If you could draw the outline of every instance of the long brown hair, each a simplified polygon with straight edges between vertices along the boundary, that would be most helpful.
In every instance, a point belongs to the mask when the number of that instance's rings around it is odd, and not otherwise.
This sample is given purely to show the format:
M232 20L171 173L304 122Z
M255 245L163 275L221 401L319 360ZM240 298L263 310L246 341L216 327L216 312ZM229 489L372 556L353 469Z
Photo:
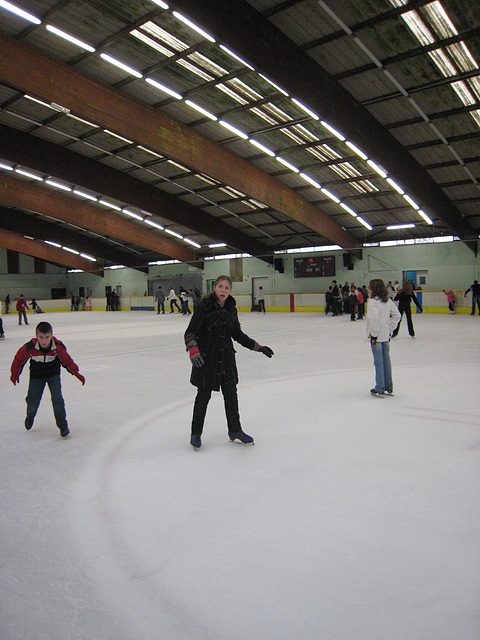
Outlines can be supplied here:
M408 294L412 294L413 290L413 281L411 280L404 280L400 291Z
M372 293L372 297L378 297L382 302L386 303L388 300L388 292L384 282L382 279L372 279L369 284L369 288Z

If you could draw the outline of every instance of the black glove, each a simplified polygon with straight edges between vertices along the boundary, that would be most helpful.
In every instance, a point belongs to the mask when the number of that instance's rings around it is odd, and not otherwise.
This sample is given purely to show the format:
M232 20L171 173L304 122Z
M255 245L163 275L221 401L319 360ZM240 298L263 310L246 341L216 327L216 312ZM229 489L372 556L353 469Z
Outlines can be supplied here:
M274 354L273 350L267 346L260 346L259 351L269 358L271 358Z
M195 340L191 340L187 345L187 349L188 349L191 362L193 367L200 367L204 365L204 361L202 357L198 348L197 342Z
M372 347L376 345L377 341L377 337L370 336L370 343Z

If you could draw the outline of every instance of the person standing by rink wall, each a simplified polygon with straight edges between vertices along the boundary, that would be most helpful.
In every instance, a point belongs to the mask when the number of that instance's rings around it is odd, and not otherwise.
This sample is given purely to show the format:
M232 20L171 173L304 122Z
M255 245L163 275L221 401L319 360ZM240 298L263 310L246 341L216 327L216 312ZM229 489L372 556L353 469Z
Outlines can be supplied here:
M387 289L382 279L375 279L370 281L368 288L369 298L367 309L367 332L373 355L375 370L376 382L375 386L370 392L373 396L383 397L387 394L393 396L393 382L390 355L390 339L393 332L399 323L401 318L400 313L394 303L388 296Z
M241 330L235 299L230 295L232 284L230 277L223 275L216 279L212 292L199 303L185 332L184 339L192 366L190 381L197 389L192 419L190 444L196 449L201 448L201 438L208 404L213 391L222 391L230 441L238 440L245 444L254 444L254 438L243 432L240 422L237 391L238 375L232 339L248 349L258 351L270 358L275 354L269 347L260 345Z
M472 306L471 315L475 316L475 306L478 305L478 314L480 317L480 285L476 279L473 284L465 291L464 296L465 298L469 291L472 291Z

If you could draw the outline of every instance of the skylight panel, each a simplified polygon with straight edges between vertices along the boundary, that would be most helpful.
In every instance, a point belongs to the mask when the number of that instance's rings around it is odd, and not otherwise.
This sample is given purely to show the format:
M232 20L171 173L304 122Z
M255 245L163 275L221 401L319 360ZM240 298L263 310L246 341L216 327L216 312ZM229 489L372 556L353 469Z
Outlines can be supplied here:
M287 122L292 120L293 118L288 114L270 102L269 102L265 104L264 103L263 108L270 113L275 116L281 121Z
M176 63L200 77L204 80L208 82L213 81L214 77L202 70L197 67L186 59L177 59Z
M228 81L229 86L232 86L238 91L242 93L246 96L252 100L260 100L264 98L264 97L246 84L242 81L237 78L234 78Z
M156 51L166 56L166 57L170 57L174 55L172 51L158 42L141 31L136 29L134 29L129 33L133 36Z
M154 23L150 21L141 26L140 29L144 31L165 44L170 47L176 51L184 51L188 49L188 45L166 31Z
M451 77L457 75L458 71L453 63L443 50L436 50L434 51L430 51L428 54L432 59L441 72L445 77Z
M478 65L476 61L470 52L467 46L462 42L461 42L448 46L446 49L451 56L454 60L461 72L467 72L472 71L478 69Z
M248 100L245 99L232 89L230 88L226 85L222 83L217 85L216 86L217 89L222 91L228 95L230 97L237 102L242 105L244 105L248 104Z
M433 44L435 42L435 38L428 27L425 23L420 17L416 11L411 11L402 15L402 18L406 23L420 43L425 46L429 44Z
M256 115L271 125L277 125L278 121L274 118L269 115L266 114L262 108L258 107L255 107L250 109L251 113L255 114Z
M196 53L189 54L188 58L207 71L208 71L217 77L221 77L228 74L228 71L219 65L214 62L204 55L198 52L194 52Z
M470 105L475 103L476 101L469 88L467 84L463 80L458 82L453 82L451 85L454 90L462 101L464 105Z
M308 141L309 142L313 142L320 141L320 140L315 134L311 132L302 125L300 124L296 124L298 125L293 125L291 128L297 132L302 136L304 142Z
M428 4L422 8L423 13L428 17L429 21L435 30L438 36L445 39L459 34L440 2L437 0Z
M469 84L477 99L480 100L480 79L479 77L469 79Z

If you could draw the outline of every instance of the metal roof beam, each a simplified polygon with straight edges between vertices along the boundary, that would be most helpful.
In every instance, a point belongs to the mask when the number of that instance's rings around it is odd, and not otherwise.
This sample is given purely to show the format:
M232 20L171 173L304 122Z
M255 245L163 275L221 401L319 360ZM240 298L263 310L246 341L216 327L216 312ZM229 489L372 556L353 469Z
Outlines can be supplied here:
M40 138L0 124L0 157L61 179L144 210L222 242L241 251L260 256L271 252L265 246L253 238L181 199L125 173L119 171L102 163Z
M129 138L159 153L165 154L186 165L213 177L270 206L360 256L362 246L359 240L347 232L324 212L284 185L252 164L165 114L157 112L126 95L77 70L57 61L33 48L6 35L0 34L0 79L49 102L53 101L94 122ZM206 6L202 2L198 8Z
M138 258L129 252L80 232L73 229L66 224L58 224L51 221L49 222L39 216L26 213L19 209L14 209L0 206L0 229L22 234L27 231L29 236L37 240L52 241L80 252L89 254L97 259L96 269L105 261L114 264L122 264L133 269L137 269L143 272L147 271L146 261Z
M158 253L183 262L192 263L198 262L193 252L186 248L134 223L89 205L78 202L61 194L54 193L34 184L14 179L7 175L2 175L0 179L0 201L4 202L23 209L34 211L58 220L62 220L93 231L97 233L137 245Z
M477 235L475 230L465 221L460 212L415 158L345 89L328 74L317 62L244 0L212 0L200 3L196 0L172 0L170 4L204 28L273 81L310 108L361 149L378 164L387 170L421 204L444 222L475 252L477 243L472 241Z
M76 255L70 253L62 249L51 246L41 241L29 239L22 235L7 230L3 230L0 234L0 247L18 252L23 254L42 259L48 262L64 266L71 269L80 269L86 272L96 273L95 263Z

